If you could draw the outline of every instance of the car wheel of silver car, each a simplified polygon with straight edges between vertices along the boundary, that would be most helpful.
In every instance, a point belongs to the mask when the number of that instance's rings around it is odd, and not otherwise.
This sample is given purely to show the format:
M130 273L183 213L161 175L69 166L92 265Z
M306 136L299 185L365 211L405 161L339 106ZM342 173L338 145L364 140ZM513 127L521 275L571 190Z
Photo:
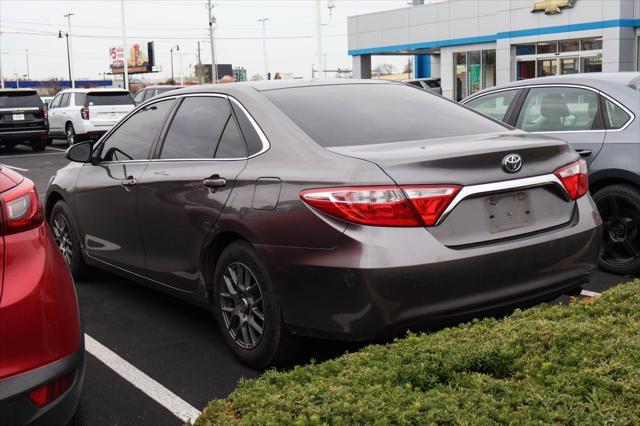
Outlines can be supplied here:
M72 124L70 122L66 127L65 131L67 139L67 142L69 146L75 144L76 140L76 135L75 130Z
M51 229L56 243L62 255L70 270L72 277L77 280L86 276L90 269L86 264L82 255L79 241L77 237L70 217L68 205L60 199L53 207L49 220L49 225Z
M297 342L287 329L283 322L280 307L273 291L273 286L268 273L251 245L241 240L229 245L221 254L216 267L213 288L214 308L222 335L237 357L248 366L259 369L269 366L279 366L286 365L297 355Z
M602 269L609 272L622 275L636 275L640 270L640 191L629 185L610 185L597 191L593 196L603 221L603 241L600 254L599 264Z

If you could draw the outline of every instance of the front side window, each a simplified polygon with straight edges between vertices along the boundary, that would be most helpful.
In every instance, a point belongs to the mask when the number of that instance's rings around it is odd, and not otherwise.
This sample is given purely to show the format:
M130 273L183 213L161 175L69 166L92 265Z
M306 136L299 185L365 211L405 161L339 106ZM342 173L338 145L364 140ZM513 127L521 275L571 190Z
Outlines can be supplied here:
M605 104L605 124L608 129L619 129L625 126L630 119L630 115L617 105L608 99L605 98L604 102Z
M214 158L218 144L232 114L229 102L226 98L205 96L203 97L191 97L184 99L172 122L164 142L160 158L165 159L201 159Z
M598 94L586 89L562 87L551 87L547 88L534 88L530 89L515 126L529 132L547 132L597 130L601 128L598 118L599 105Z
M49 106L50 109L58 108L60 106L62 95L57 95L52 101Z
M131 116L110 135L102 145L100 149L100 158L105 161L122 161L141 160L149 158L149 154L154 141L158 132L164 124L166 117L172 106L173 100L168 100L152 104L140 109Z
M470 101L465 105L467 106L500 121L504 121L508 109L515 98L518 91L516 90L510 90L481 96Z
M71 94L69 93L65 93L62 97L60 105L61 108L64 108L69 106L69 101Z

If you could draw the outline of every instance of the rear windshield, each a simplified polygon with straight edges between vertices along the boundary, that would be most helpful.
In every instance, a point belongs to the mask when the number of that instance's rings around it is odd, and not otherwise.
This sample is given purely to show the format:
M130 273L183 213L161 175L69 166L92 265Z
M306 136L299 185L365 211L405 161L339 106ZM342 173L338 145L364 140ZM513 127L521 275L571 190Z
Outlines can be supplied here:
M42 107L43 105L42 101L35 91L31 92L25 91L26 92L0 93L0 108L30 107Z
M133 99L128 92L115 93L111 92L92 92L87 95L87 102L88 106L94 106L117 105L133 105Z
M444 98L403 84L346 84L342 85L314 86L271 90L264 92L269 99L312 138L323 147L332 147L399 142L486 133L501 132L508 128Z

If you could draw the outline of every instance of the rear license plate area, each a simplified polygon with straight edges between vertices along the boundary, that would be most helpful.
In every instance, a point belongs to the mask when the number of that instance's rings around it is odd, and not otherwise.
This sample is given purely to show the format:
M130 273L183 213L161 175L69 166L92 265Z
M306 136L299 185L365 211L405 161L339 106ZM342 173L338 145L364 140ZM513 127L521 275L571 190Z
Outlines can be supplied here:
M25 115L23 114L14 114L12 115L13 121L24 121L25 119Z
M493 234L510 230L529 226L534 223L533 212L530 203L530 199L526 192L516 192L512 193L504 194L487 197L485 201L490 230L490 233Z

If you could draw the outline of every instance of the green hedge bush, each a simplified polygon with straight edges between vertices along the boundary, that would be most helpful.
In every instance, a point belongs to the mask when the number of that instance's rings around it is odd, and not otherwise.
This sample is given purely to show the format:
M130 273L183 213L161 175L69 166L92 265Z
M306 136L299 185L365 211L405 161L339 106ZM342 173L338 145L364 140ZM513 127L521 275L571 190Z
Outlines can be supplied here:
M516 313L502 320L485 319L443 330L433 334L410 335L391 344L369 346L360 351L318 364L299 367L287 372L268 371L261 378L242 381L234 392L225 399L212 401L196 422L196 426L239 424L413 424L531 424L566 423L579 425L596 424L640 424L640 279L607 291L598 299L576 302L566 306L541 306Z

